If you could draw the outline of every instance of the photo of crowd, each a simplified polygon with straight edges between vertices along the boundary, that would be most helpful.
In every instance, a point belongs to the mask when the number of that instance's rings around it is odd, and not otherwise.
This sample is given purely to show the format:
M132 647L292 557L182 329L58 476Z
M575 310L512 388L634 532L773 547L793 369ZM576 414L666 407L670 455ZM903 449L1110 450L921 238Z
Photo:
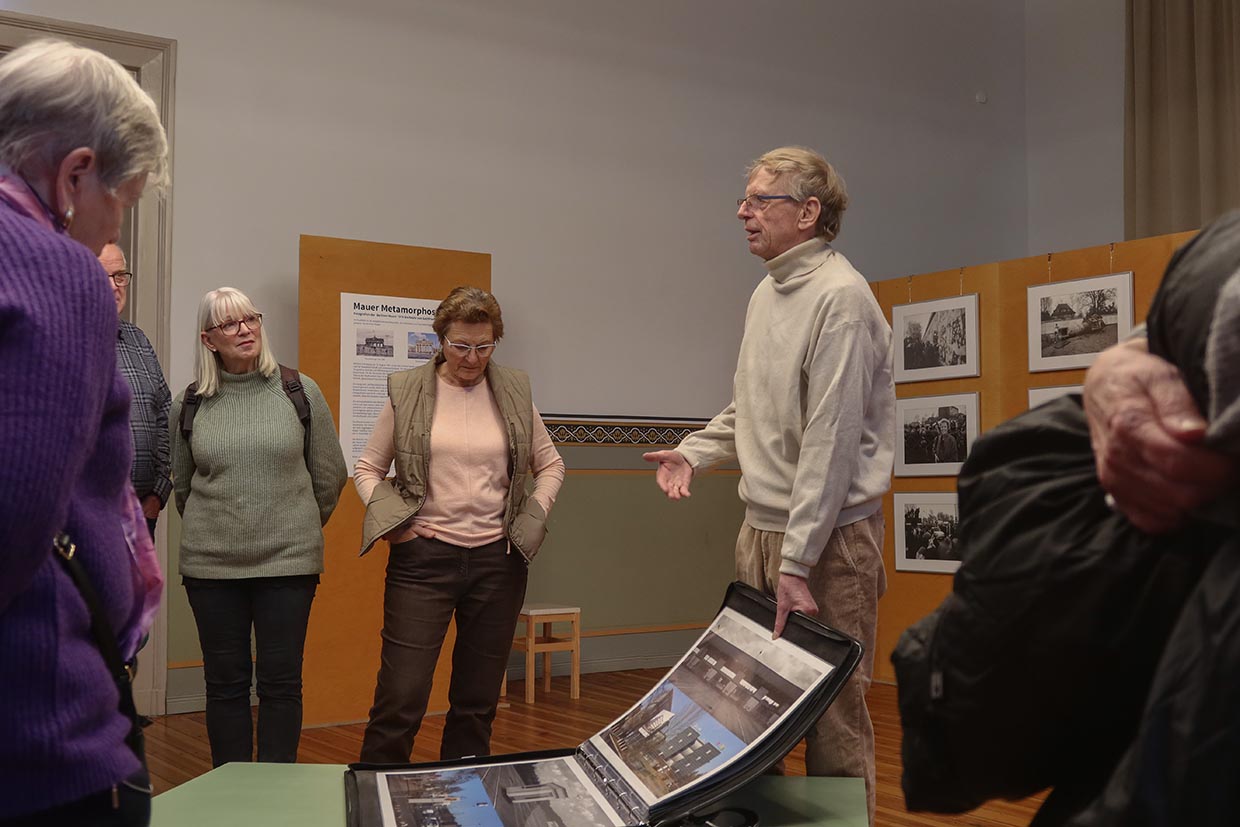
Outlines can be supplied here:
M895 476L948 476L958 474L978 431L978 395L973 393L923 397L909 397L898 399L896 411L901 437L896 447Z
M926 409L915 409L907 411L903 426L904 462L910 465L936 463L962 463L967 453L967 418L964 412L954 407Z
M894 306L892 310L892 328L895 339L894 376L896 383L979 375L978 297L976 293L941 299Z
M896 560L898 570L951 573L959 567L961 555L957 501L956 494L928 493L897 494L895 506L898 524L896 528L897 549Z
M959 560L958 519L955 506L908 505L905 509L904 518L906 558L917 560Z
M962 365L967 360L965 309L960 307L908 317L905 322L903 343L904 365L905 369L918 369Z

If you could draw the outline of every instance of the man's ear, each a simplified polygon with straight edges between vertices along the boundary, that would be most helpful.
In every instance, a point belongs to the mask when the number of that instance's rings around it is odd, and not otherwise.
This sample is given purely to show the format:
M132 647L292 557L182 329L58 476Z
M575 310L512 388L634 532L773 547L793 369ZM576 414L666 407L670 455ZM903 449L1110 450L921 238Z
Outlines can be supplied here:
M799 229L808 229L816 226L822 211L822 204L816 196L811 196L802 202L797 225Z

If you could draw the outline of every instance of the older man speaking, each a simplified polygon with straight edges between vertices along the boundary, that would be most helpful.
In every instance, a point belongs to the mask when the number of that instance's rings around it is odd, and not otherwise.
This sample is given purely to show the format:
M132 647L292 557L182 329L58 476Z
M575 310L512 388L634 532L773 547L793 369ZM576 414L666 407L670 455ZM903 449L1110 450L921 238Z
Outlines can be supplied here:
M734 382L733 401L703 429L687 436L675 450L650 452L644 458L658 463L657 484L672 500L687 496L695 470L736 457L742 473L739 491L747 510L736 546L736 577L777 597L778 607L774 633L779 636L792 609L816 616L864 643L865 658L851 680L807 738L806 766L810 775L864 777L871 823L875 806L874 735L864 697L872 676L877 627L877 603L887 587L881 556L884 526L880 500L889 488L894 449L895 398L891 366L891 330L865 280L832 245L848 200L843 181L823 156L801 147L785 147L766 153L750 165L746 194L736 202L751 253L765 261L767 273L750 298Z

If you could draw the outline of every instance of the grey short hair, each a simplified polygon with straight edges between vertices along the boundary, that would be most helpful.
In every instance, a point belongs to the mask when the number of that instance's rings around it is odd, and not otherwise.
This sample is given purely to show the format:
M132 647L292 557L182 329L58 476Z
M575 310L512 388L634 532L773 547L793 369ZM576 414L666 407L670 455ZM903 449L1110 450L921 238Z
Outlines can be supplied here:
M122 65L99 52L59 40L43 39L24 44L0 60L0 161L25 176L37 169L52 170L74 149L85 146L96 152L100 181L111 191L135 176L146 172L148 186L162 190L169 180L167 139L154 103Z
M233 287L222 287L204 294L200 302L198 316L198 327L195 333L195 380L197 384L196 394L203 397L213 396L219 389L219 376L222 365L220 357L206 346L200 334L230 316L236 320L259 312L247 295ZM257 370L264 376L270 377L280 369L269 342L265 325L262 333Z
M747 176L751 177L761 168L777 176L788 176L788 193L801 202L812 196L818 199L822 207L816 227L816 235L829 242L839 235L842 217L848 205L848 196L844 180L822 155L808 148L796 146L789 146L771 150L752 162L746 170Z

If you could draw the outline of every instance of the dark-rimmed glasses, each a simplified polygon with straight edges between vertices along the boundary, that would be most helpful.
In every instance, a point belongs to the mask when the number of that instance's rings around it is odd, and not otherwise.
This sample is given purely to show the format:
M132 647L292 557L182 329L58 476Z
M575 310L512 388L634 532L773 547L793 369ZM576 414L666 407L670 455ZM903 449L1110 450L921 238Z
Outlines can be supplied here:
M772 195L753 194L737 199L736 202L738 209L746 204L752 212L763 212L772 202L784 200L795 201L800 200L792 196L784 194Z
M247 315L240 320L229 320L210 327L206 328L204 332L209 332L216 329L220 330L225 335L232 336L238 333L242 322L252 332L260 328L262 324L262 313Z
M498 344L494 342L476 345L472 345L461 343L455 343L445 337L444 339L445 347L450 349L455 353L463 357L467 356L471 351L475 352L478 356L484 358L490 356Z
M133 274L127 270L122 270L115 273L108 274L108 276L116 287L124 287L129 285L133 278Z

